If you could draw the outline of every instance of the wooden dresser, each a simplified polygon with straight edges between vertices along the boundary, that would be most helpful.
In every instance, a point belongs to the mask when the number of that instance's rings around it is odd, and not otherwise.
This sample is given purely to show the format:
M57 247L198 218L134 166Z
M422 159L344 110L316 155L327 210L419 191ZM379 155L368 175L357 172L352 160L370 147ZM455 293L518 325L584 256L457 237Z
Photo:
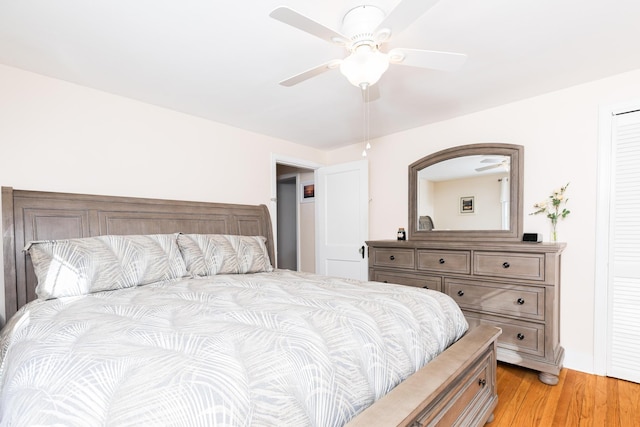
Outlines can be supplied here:
M369 280L423 287L440 291L450 295L461 307L471 327L484 324L500 327L503 331L498 340L497 358L501 361L526 367L539 371L539 379L546 384L556 385L563 361L565 351L560 345L560 278L561 254L566 244L532 243L407 241L386 240L367 242L369 249Z

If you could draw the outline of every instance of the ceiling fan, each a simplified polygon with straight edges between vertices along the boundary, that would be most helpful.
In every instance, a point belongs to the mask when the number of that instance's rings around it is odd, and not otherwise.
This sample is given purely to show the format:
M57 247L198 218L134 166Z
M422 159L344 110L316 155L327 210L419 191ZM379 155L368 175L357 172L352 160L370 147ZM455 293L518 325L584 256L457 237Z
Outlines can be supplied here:
M503 167L507 171L509 171L510 165L510 159L511 158L507 157L502 160L498 158L486 158L479 163L489 164L486 166L480 167L475 169L476 172L480 172L492 169Z
M402 65L448 71L458 69L466 59L466 55L458 53L402 48L394 48L385 53L381 49L382 45L388 42L393 34L397 34L410 25L419 17L436 4L438 0L401 0L391 12L387 14L378 7L371 5L360 5L349 10L343 18L341 31L337 32L285 6L278 7L270 13L270 17L332 43L342 45L350 52L346 58L332 60L286 79L279 83L284 86L292 86L330 70L338 68L352 84L366 90L377 82L391 64Z

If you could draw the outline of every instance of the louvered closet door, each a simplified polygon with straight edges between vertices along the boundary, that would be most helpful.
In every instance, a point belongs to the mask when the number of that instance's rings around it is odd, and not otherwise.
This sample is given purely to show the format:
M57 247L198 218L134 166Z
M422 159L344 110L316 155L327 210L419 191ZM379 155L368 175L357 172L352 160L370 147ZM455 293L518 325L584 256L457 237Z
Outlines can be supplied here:
M613 122L612 165L610 211L610 245L608 302L609 306L607 375L640 383L640 156L640 111L615 115Z

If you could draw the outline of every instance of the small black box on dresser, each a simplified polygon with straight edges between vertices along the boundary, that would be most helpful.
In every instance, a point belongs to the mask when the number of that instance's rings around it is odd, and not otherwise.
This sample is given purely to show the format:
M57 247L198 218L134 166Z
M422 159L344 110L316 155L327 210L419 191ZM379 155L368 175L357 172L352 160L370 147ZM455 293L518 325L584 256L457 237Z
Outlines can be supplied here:
M537 243L542 242L542 235L538 233L525 233L524 232L522 241L525 242L532 242Z

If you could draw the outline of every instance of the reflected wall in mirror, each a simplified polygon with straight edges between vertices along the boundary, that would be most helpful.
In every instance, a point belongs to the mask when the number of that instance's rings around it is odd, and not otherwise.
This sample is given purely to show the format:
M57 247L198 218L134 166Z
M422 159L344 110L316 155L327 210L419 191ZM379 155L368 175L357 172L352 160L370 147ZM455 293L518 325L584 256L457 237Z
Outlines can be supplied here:
M440 230L509 230L509 212L510 196L509 185L510 157L502 155L472 155L446 160L424 168L418 172L417 202L418 230L429 230L429 225L427 221L431 220L431 229Z
M509 144L487 143L455 147L435 153L413 163L409 168L409 238L416 240L519 240L522 230L522 190L523 146Z

